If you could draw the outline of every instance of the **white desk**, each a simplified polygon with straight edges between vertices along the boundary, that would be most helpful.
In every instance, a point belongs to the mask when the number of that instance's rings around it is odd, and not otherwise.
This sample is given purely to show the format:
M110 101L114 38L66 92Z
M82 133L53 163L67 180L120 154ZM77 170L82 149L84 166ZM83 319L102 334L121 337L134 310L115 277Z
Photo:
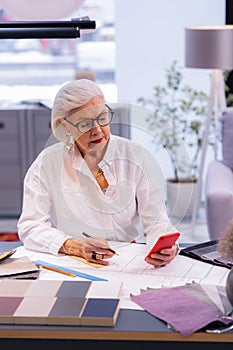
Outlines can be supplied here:
M32 346L38 345L41 346L56 346L57 349L64 349L68 346L82 347L82 349L97 349L105 350L114 345L121 346L128 346L133 345L134 349L140 349L144 346L151 345L160 349L164 349L171 345L173 350L187 350L206 349L211 344L211 350L219 350L232 349L233 335L233 331L217 335L200 332L195 333L188 337L183 337L178 333L168 329L164 323L146 312L142 310L125 309L121 309L116 325L113 327L106 327L52 326L34 326L24 325L20 326L12 325L0 325L0 346L23 346L24 350L31 350ZM0 242L0 251L4 251L17 246L17 242Z

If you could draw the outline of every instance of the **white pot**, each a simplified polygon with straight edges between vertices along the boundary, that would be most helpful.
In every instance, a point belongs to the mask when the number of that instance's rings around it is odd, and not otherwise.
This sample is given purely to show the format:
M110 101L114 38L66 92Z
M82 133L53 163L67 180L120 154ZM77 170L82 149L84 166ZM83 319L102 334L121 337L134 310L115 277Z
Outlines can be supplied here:
M188 218L192 216L192 213L195 197L197 193L197 182L175 182L171 179L167 179L167 208L170 216L181 218Z

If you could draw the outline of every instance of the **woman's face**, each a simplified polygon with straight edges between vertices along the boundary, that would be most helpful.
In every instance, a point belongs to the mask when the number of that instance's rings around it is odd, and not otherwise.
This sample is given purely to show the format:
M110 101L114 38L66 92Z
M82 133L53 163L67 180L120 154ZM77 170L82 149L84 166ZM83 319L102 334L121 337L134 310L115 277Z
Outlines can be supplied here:
M83 133L80 132L78 128L68 123L76 124L80 122L84 122L91 119L95 119L101 115L107 112L107 108L104 103L103 99L101 97L97 96L90 101L86 104L77 109L73 111L65 118L70 122L64 121L66 130L70 131L75 140L76 144L84 157L88 152L89 152L97 147L97 145L101 145L106 144L110 137L110 124L103 126L98 125L97 121L95 121L93 127L90 131Z

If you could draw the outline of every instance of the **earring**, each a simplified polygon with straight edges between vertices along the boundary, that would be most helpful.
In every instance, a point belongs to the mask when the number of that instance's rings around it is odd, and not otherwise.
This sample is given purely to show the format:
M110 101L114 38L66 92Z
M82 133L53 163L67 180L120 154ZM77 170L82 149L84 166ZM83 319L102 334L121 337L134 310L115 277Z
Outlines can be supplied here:
M65 146L68 151L71 151L74 147L74 141L72 136L70 132L68 131L66 131L65 140Z

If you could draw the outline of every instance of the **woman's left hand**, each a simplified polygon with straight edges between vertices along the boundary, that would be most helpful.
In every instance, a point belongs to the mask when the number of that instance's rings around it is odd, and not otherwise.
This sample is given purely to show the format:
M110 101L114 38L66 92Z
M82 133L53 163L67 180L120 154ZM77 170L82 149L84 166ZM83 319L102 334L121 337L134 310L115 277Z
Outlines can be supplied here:
M149 256L146 260L147 263L152 265L155 267L160 267L168 265L172 260L174 260L178 252L178 247L175 243L171 248L162 249L159 253L153 253L150 258Z

